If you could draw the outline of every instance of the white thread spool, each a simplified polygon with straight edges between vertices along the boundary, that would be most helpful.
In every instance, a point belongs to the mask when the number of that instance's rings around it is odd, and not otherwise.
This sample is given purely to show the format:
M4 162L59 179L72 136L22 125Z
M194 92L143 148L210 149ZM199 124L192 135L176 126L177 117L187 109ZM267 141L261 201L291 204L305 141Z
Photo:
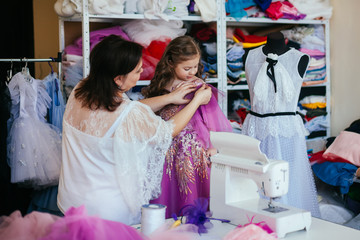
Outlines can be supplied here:
M165 214L166 206L161 204L147 204L142 206L141 217L141 230L143 234L148 236L165 222Z

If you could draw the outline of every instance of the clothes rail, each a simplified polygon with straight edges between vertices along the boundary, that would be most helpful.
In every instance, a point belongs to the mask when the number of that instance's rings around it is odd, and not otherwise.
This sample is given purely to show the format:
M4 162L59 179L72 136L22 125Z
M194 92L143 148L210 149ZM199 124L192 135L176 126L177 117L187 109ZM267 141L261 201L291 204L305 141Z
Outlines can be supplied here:
M56 58L38 59L32 58L34 59L28 58L16 58L0 59L0 62L61 62L62 60L62 53L60 52L58 52L58 57Z

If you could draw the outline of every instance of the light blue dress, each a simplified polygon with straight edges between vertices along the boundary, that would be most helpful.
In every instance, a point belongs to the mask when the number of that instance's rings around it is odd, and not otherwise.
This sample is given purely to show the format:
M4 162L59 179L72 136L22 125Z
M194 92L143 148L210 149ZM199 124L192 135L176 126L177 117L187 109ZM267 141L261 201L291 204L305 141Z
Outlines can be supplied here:
M60 86L60 82L58 78L56 73L51 73L43 79L47 91L52 100L48 113L48 122L59 128L61 132L62 130L62 124L65 107L64 100Z

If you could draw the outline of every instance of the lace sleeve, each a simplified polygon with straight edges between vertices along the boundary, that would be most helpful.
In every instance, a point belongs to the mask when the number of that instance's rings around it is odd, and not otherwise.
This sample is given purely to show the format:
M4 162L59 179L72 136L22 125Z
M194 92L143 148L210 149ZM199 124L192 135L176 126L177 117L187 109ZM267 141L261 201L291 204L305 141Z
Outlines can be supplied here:
M140 213L141 206L148 203L150 199L155 198L161 193L161 182L165 155L171 143L172 139L173 124L171 121L167 122L155 115L149 107L141 103L132 101L124 110L123 119L116 131L114 137L114 147L115 167L120 189L128 206L135 216Z
M125 111L128 111L124 115L124 119L121 123L116 131L121 138L126 142L135 142L152 144L156 144L162 141L161 139L168 134L171 136L173 128L169 122L166 122L156 115L154 113L148 106L138 102L132 101Z

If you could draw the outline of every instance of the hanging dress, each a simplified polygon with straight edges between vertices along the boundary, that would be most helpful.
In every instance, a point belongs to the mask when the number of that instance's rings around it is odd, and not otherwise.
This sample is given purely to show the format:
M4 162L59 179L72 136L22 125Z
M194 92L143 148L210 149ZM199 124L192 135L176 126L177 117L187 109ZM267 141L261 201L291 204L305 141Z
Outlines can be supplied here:
M210 131L215 131L232 132L232 128L229 121L221 111L217 101L218 94L222 94L217 89L209 85L212 88L213 94L208 104L200 106L195 113L192 118L182 131L178 135L174 137L171 145L166 155L163 176L161 184L161 193L160 197L151 201L153 203L159 203L167 206L166 211L166 217L169 218L174 213L181 216L180 210L187 204L194 204L194 200L201 197L209 198L210 184L210 161L207 155L207 149L212 147L210 140ZM160 116L165 120L169 119L182 109L185 105L169 105L160 110ZM189 99L193 98L193 92L185 97Z
M62 124L63 116L65 109L65 105L64 100L60 86L60 82L58 78L56 73L52 72L54 73L51 73L43 79L47 91L52 100L49 108L48 115L48 122L60 129L62 132Z
M12 100L11 117L8 121L8 137L7 141L8 163L11 169L11 183L21 183L36 188L41 188L58 184L61 164L61 137L59 129L47 123L45 118L51 99L47 93L42 81L26 76L20 72L15 75L11 80L8 85Z
M261 151L270 159L284 160L289 162L289 192L278 200L284 204L311 211L312 216L317 217L321 217L317 200L317 195L313 175L307 155L306 141L305 137L308 133L304 127L301 117L296 113L298 100L302 84L303 79L299 74L298 69L299 61L304 54L297 50L292 48L282 55L270 54L266 56L261 47L249 51L245 65L246 76L249 87L251 106L251 111L247 116L243 125L243 133L261 141L260 146Z

